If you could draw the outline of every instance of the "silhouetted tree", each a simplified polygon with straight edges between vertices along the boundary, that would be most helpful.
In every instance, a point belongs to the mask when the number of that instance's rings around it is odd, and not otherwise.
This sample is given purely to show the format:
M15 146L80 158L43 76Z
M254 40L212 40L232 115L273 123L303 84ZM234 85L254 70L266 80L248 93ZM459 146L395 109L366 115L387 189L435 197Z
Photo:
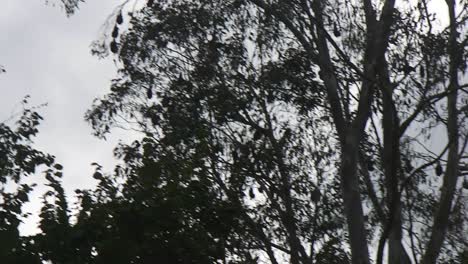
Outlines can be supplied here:
M27 107L27 96L23 102L23 111L17 116L13 116L7 121L0 123L0 258L5 263L40 263L40 257L31 240L29 237L21 237L18 228L24 218L27 214L23 213L22 206L29 201L29 194L34 186L33 184L25 184L24 179L36 172L36 168L42 165L49 166L54 163L54 158L37 150L32 147L32 140L38 131L37 128L42 117L32 109ZM8 126L7 122L13 122L14 124Z
M429 14L427 1L406 4L383 0L380 4L369 1L234 1L148 1L144 7L127 15L120 7L114 14L115 23L109 23L112 36L96 43L94 52L105 56L107 48L118 56L121 70L108 95L97 102L87 116L99 136L107 133L112 125L130 124L163 145L173 145L176 156L189 157L201 146L208 150L202 165L211 164L211 176L221 195L232 201L256 193L250 187L267 189L265 211L277 213L278 218L269 220L282 230L284 237L258 233L252 236L260 240L271 262L277 261L274 253L283 251L291 263L309 262L314 256L314 251L324 247L324 240L315 244L314 230L299 229L317 215L299 215L321 207L302 198L325 190L324 182L338 180L342 186L338 194L347 226L347 234L354 263L369 263L368 242L379 241L376 260L381 263L385 242L389 242L388 263L406 263L420 259L427 263L434 263L442 249L454 198L466 200L461 185L456 186L462 154L465 150L466 128L466 113L460 111L467 98L456 95L467 86L458 82L466 67L466 34L459 34L465 30L466 12L455 13L457 3L447 0L450 19L448 28L435 29L434 18L441 14ZM429 149L420 150L418 146L436 127L447 125L449 155L437 154ZM259 198L242 206L253 225L263 226L261 210L249 211L249 207L261 204ZM432 180L425 169L442 161L446 165L443 180ZM451 212L462 220L457 227L465 231L466 211L458 210ZM434 184L443 183L441 194L427 191L427 180ZM319 175L325 164L322 160L331 164L326 176ZM372 204L370 213L362 209L367 200ZM367 235L366 223L373 224L367 227L379 236ZM454 250L460 253L460 248L446 245L444 250ZM417 224L420 220L433 223L426 226ZM404 247L402 241L412 241L410 247ZM466 3L460 3L460 10L465 10ZM326 152L330 147L339 153ZM422 130L422 134L414 136L416 130ZM281 245L271 244L283 240Z
M102 39L94 44L93 52L100 57L114 53L119 70L108 95L96 101L86 116L98 136L104 137L114 125L140 131L143 139L117 147L115 154L123 161L112 174L103 174L98 164L94 176L100 182L96 190L78 191L79 202L76 213L71 215L55 167L47 172L52 191L46 194L41 223L42 233L33 238L40 258L57 263L260 263L343 263L364 264L384 261L384 247L388 243L387 263L462 263L466 259L467 205L465 174L467 135L466 57L467 51L466 21L468 17L466 1L446 0L449 19L447 28L435 28L435 19L444 13L429 13L427 0L400 3L396 1L295 0L291 1L240 0L150 1L133 7L124 2L112 14ZM443 151L430 146L431 134L446 129L439 137L447 137ZM369 246L376 252L375 258L369 255ZM69 1L73 10L77 1Z

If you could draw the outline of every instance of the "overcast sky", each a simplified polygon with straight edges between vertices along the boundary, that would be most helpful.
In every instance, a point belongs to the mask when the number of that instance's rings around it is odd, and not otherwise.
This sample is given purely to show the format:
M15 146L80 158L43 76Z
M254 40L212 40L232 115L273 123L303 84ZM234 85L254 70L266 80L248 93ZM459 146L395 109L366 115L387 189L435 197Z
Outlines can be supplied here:
M116 70L112 59L101 60L90 55L90 43L100 36L100 27L119 2L114 0L89 1L80 5L80 11L68 19L58 6L46 5L44 0L2 0L0 12L0 65L4 66L7 72L0 75L0 123L13 113L21 110L19 103L25 95L31 95L31 105L49 104L39 110L45 120L39 129L39 134L35 141L38 148L57 157L57 161L64 165L64 186L70 196L75 188L88 188L93 186L91 162L98 162L110 171L115 163L112 154L112 149L124 134L120 133L105 141L93 137L91 128L83 119L84 114L94 99L108 92L110 81L115 75ZM34 194L34 201L26 207L31 211L38 210L40 193L45 189L40 188ZM22 233L30 233L36 230L33 223L37 220L37 216L22 227ZM35 179L40 180L43 175L37 175Z

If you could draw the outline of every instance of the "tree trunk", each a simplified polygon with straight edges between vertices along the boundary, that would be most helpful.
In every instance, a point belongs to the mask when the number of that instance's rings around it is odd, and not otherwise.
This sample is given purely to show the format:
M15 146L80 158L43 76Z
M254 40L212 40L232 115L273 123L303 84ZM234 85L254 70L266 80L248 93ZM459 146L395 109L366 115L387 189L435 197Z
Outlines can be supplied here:
M447 124L447 129L449 144L449 151L447 159L446 169L443 180L443 184L438 208L435 215L430 238L423 256L422 264L435 264L439 255L447 230L449 217L457 181L459 161L459 156L458 152L459 144L458 139L459 137L457 101L459 85L458 80L458 66L463 61L460 57L463 53L458 51L457 34L457 27L455 10L456 0L446 0L449 12L450 22L449 52L450 64L449 72L450 76L449 91L447 98L448 117Z
M364 219L359 187L359 183L357 171L358 151L359 138L354 135L354 133L347 133L344 144L342 144L342 156L341 177L344 206L344 210L347 222L352 256L352 264L370 264L365 228L364 225Z
M401 200L401 195L399 191L401 161L400 148L400 143L399 120L393 99L393 93L388 74L388 68L385 61L379 68L379 73L382 94L383 108L383 114L382 121L384 141L383 144L383 162L384 176L387 190L386 195L386 199L388 212L388 219L384 226L389 223L388 244L388 264L407 264L411 262L401 242L402 238L402 220L401 211L402 207ZM379 255L377 259L382 259Z

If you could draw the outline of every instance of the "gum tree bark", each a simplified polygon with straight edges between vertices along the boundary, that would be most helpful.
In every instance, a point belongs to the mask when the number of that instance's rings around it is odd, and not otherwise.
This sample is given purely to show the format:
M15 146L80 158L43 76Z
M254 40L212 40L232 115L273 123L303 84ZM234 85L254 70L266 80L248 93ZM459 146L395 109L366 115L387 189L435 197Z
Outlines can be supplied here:
M382 115L382 124L384 140L383 141L383 165L386 187L387 191L386 196L386 203L388 212L387 220L383 222L384 228L380 243L378 250L377 263L382 263L383 247L387 238L388 240L388 263L411 263L409 258L401 242L402 238L402 211L401 194L399 189L400 183L401 164L400 141L400 122L393 98L393 91L388 72L388 64L384 62L380 71L380 85L382 93L383 108Z
M347 221L350 240L353 264L370 263L366 235L364 225L364 216L362 208L362 201L360 196L358 172L358 163L359 145L368 119L371 114L371 107L374 91L377 87L376 78L379 71L378 65L382 65L388 45L389 29L391 24L395 1L385 1L379 21L376 17L376 12L373 7L371 1L363 1L366 17L367 33L364 57L364 69L361 90L359 96L359 104L355 118L350 122L346 122L343 113L339 98L339 85L334 74L333 64L330 57L325 34L321 29L322 12L323 8L320 1L315 1L313 8L317 18L317 43L319 54L319 63L323 79L328 92L328 96L335 125L341 144L341 172L342 190L345 214Z
M447 97L447 106L448 110L447 127L449 146L446 169L443 180L443 183L438 207L436 211L429 241L426 247L426 250L422 259L422 264L431 264L436 263L438 257L447 231L450 212L455 192L459 167L459 131L457 102L459 86L458 75L458 70L459 66L463 61L461 57L462 52L458 52L457 34L458 36L455 10L456 6L456 0L446 0L450 19L450 31L448 52L450 61L449 68L449 73L450 77L449 84L449 93Z

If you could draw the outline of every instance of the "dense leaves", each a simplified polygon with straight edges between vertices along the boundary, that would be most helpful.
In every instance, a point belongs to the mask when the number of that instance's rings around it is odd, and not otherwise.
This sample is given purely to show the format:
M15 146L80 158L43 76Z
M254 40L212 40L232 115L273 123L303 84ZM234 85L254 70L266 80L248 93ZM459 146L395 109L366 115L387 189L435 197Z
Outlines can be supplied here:
M433 228L430 224L439 205L439 193L432 191L443 182L432 175L443 175L444 154L419 146L428 144L432 132L447 123L448 116L439 114L449 107L440 104L448 95L448 61L454 61L451 72L465 69L464 61L449 54L450 36L457 34L447 29L433 29L437 14L428 14L426 1L383 9L385 18L375 22L370 10L379 8L348 1L330 1L323 5L310 1L274 2L233 0L229 1L149 1L145 7L122 19L118 11L110 48L118 57L122 67L107 96L97 101L86 116L99 136L104 136L112 126L127 125L142 131L146 137L131 148L135 152L123 159L128 162L148 157L158 165L156 171L166 175L165 183L175 179L187 185L193 176L225 202L239 204L238 218L249 235L243 239L259 245L250 251L260 253L272 263L284 258L293 263L318 262L349 261L349 253L342 237L356 230L357 226L345 227L342 208L353 202L366 205L362 213L353 205L346 216L349 225L352 217L363 217L369 240L382 247L390 234L390 250L400 247L393 257L419 259L429 250L426 246ZM467 242L456 235L466 231L466 209L462 209L466 196L458 186L453 194L440 194L454 199L460 208L451 212L459 222L448 234L461 245ZM350 187L346 179L353 178L353 163L359 162L359 186ZM361 188L362 200L342 201L342 194L351 193ZM464 247L443 244L444 258L451 259L450 250L459 252ZM456 137L467 138L464 123L456 121L459 132ZM347 150L346 135L358 138L357 145ZM121 23L126 23L128 29L115 33ZM359 159L346 164L348 157L357 155ZM401 245L404 239L411 241L406 250ZM376 31L379 26L388 27L388 31ZM452 157L451 166L462 161ZM355 126L362 126L362 131L353 132ZM458 43L466 45L464 34ZM459 108L464 98L454 102ZM232 252L230 258L240 257L238 253ZM188 179L180 176L187 173L191 175ZM463 151L465 146L451 148ZM124 187L122 191L138 192ZM113 47L118 39L120 48ZM436 167L435 174L428 169Z
M39 252L34 248L34 244L30 238L20 236L18 228L24 218L27 214L23 213L22 206L29 201L29 194L35 185L22 183L22 180L26 177L34 174L37 167L43 165L48 166L52 165L54 161L53 157L37 150L32 147L32 139L38 132L37 127L42 117L32 109L26 108L27 104L27 97L23 102L25 108L19 117L14 117L9 120L17 119L14 125L9 125L2 123L0 125L0 258L7 263L40 263Z

